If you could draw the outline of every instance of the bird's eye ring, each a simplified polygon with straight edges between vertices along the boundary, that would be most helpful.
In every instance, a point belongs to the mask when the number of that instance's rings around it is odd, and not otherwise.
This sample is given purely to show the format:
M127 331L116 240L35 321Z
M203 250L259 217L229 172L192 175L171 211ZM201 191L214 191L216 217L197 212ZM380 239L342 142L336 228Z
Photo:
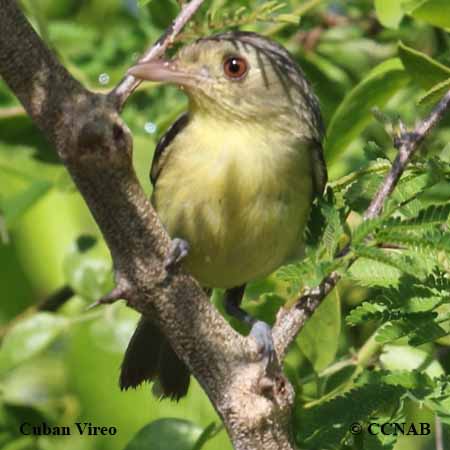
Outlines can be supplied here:
M226 58L223 65L224 72L227 77L232 80L240 80L247 74L248 70L248 65L247 61L243 58L238 56L232 56Z

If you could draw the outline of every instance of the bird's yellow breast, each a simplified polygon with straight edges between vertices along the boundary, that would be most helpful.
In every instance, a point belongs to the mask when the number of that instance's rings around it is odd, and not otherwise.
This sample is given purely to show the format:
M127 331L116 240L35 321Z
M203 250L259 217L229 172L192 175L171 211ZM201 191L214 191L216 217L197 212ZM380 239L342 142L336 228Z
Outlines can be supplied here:
M245 126L235 123L220 123L207 116L194 115L187 126L175 138L166 150L168 155L155 186L153 203L170 236L187 240L190 245L190 251L184 266L203 286L230 288L269 274L290 258L302 252L304 228L309 215L312 195L312 183L309 153L307 147L280 133L276 133L259 125Z

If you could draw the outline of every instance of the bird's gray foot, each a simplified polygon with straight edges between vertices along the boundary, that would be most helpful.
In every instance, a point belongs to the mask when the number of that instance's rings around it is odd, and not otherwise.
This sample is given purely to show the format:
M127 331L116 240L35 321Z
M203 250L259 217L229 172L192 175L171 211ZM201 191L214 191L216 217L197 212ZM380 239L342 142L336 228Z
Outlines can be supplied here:
M171 269L178 264L188 255L190 247L189 243L185 240L178 238L174 238L171 242L169 252L164 262L164 266L167 271Z
M276 359L276 355L272 335L272 331L270 326L266 323L262 321L256 320L253 324L250 333L251 336L257 341L258 351L262 358L267 361L267 366L270 366Z
M256 319L244 310L240 306L245 290L245 285L226 290L224 301L225 301L225 309L228 314L245 323L251 326L250 335L256 340L260 357L267 362L267 367L277 360L272 336L271 327L266 323Z

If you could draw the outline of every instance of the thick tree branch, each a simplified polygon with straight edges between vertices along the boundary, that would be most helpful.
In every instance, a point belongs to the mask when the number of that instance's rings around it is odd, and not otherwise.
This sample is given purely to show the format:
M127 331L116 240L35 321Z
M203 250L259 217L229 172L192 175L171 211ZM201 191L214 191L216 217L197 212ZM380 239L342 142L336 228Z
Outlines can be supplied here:
M14 93L19 99L27 111L40 128L46 131L47 137L54 143L61 128L57 125L61 119L64 102L84 93L84 89L61 65L57 63L54 56L34 31L15 3L11 1L0 0L0 20L2 37L0 43L1 47L0 58L1 75ZM17 46L18 41L20 43L19 52Z
M394 140L394 145L397 149L398 153L389 171L371 203L363 216L363 221L375 218L381 214L384 205L396 186L412 157L431 130L438 124L450 107L450 90L441 100L428 117L423 120L410 132L406 130L404 126L401 127L401 132ZM281 359L291 344L310 317L340 280L340 276L337 272L333 272L322 281L319 286L311 289L302 295L291 309L281 309L278 315L276 323L273 329L273 336L278 354ZM343 257L349 253L350 248L348 245L337 257Z
M70 76L46 47L25 18L14 0L0 0L0 29L6 38L0 39L0 74L20 100L28 113L51 142L72 176L102 232L113 258L117 287L109 298L125 297L129 305L158 324L179 356L183 359L202 386L220 415L236 449L287 450L295 448L289 426L294 393L278 365L266 374L266 366L258 354L255 341L237 334L210 303L197 283L180 270L169 276L161 265L169 248L170 241L137 180L132 164L132 140L129 130L119 117L119 110L137 83L128 77L109 95L96 94L88 91ZM174 24L146 55L146 59L160 56L184 24L203 1L193 0L186 5Z

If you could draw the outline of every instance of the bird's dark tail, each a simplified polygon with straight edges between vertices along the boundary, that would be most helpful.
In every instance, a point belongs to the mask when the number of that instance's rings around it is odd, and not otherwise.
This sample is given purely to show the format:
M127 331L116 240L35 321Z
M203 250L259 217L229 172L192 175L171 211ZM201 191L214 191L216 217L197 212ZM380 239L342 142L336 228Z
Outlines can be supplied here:
M167 340L156 326L148 320L142 317L128 345L121 368L120 380L119 383L122 390L130 388L135 388L145 381L159 381L162 397L167 397L173 400L178 400L186 395L189 386L190 376L188 368L178 357L171 347Z

